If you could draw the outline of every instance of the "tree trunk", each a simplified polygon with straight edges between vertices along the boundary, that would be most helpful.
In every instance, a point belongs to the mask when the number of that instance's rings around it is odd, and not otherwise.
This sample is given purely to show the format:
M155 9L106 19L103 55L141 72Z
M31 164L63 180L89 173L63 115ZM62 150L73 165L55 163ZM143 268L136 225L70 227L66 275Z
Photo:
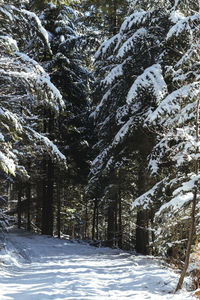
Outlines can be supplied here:
M53 235L53 227L54 221L53 216L54 218L53 211L53 193L54 173L54 166L53 162L49 156L48 159L44 159L44 172L43 177L44 175L43 190L43 199L42 220L42 233L48 235ZM46 132L47 131L47 127L48 125L48 132L50 136L54 129L54 117L50 110L49 112L48 110L48 114L49 116L48 121L44 118L43 124L44 128L44 132Z
M96 198L97 203L96 212L96 238L98 241L99 237L99 210L98 205L98 201Z
M149 241L148 222L148 211L146 210L140 210L137 212L136 231L136 250L137 252L145 255L149 254Z
M93 215L92 230L92 240L96 239L95 238L95 233L96 223L96 219L97 205L97 199L95 198L94 204Z
M109 247L113 247L114 240L115 224L115 208L114 204L115 202L114 200L110 200L109 206L108 209L108 217L107 234L107 246Z
M118 247L122 249L122 245L123 243L122 244L123 239L122 226L122 207L121 198L121 194L119 190L118 197L119 209L118 216L118 220L119 234Z
M149 234L148 229L149 217L149 213L148 211L141 208L137 213L136 230L136 250L137 252L145 255L149 254ZM138 172L138 184L137 182L138 190L138 194L141 195L145 192L147 177L146 179L146 175L144 172L144 168L140 167L139 171Z
M18 225L19 230L21 227L21 206L22 190L22 185L20 182L18 185L18 198L17 209Z
M27 206L27 230L30 231L31 229L31 220L30 215L31 199L31 186L29 182L28 181L26 190Z
M46 178L44 179L43 188L43 200L42 219L42 234L51 235L53 235L53 170L53 163L50 158L49 158L47 162L47 181Z
M88 203L86 199L85 208L85 220L84 225L85 223L84 230L84 238L86 239L88 236Z
M58 181L57 184L57 235L59 239L61 237L60 232L61 234L61 202L60 191L60 187L61 185Z
M118 246L118 236L119 232L118 227L118 196L115 201L114 217L114 245L117 246Z

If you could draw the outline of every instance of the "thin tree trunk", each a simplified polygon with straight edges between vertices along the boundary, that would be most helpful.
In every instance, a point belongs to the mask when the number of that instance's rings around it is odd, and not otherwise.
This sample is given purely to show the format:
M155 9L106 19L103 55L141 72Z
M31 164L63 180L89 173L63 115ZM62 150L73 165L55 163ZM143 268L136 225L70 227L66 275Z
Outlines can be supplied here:
M54 178L54 167L53 160L52 162L50 155L47 160L44 157L44 185L43 206L42 227L42 233L48 235L53 235L53 227L54 221L53 206ZM49 117L47 122L45 118L43 123L44 129L44 133L47 129L47 124L48 126L48 132L50 136L53 131L54 127L54 118L53 114L49 111L48 110ZM46 168L46 173L45 171Z
M47 205L48 207L47 198L47 185L46 174L47 170L46 163L46 159L44 158L42 163L43 167L43 174L42 191L42 234L46 234L46 227L47 211Z
M22 185L20 182L18 185L18 198L17 209L18 225L19 230L21 227L21 206L22 190Z
M123 238L122 233L122 207L121 198L121 194L119 190L118 196L119 200L118 198L119 207L118 222L119 232L119 236L118 247L121 248L122 248L122 242Z
M52 235L53 235L53 222L54 224L53 215L53 182L54 166L52 161L51 158L49 158L48 163L48 186L47 190L48 206L48 215L47 219L48 223L47 224L48 230L47 234Z
M60 186L61 186L59 182L57 182L57 234L59 239L61 237L60 232L61 234L61 203L60 190Z
M92 240L96 239L95 238L95 234L96 220L96 216L97 204L97 200L95 197L94 205L93 216L92 231Z
M109 247L113 247L114 240L115 224L115 204L114 206L115 201L114 200L110 200L111 202L109 203L108 212L108 218L107 235L107 246Z
M191 223L188 240L187 248L186 253L184 266L180 276L179 281L175 290L175 292L176 292L183 287L182 286L186 273L189 264L189 260L191 249L193 239L193 235L195 227L195 214L197 199L197 184L193 193L193 197L191 215ZM199 142L199 113L200 101L200 97L197 102L196 115L196 140L197 146ZM194 167L196 175L198 175L199 169L199 163L197 158L194 163ZM199 151L199 147L198 145L196 148L196 155Z
M99 237L99 227L98 229L99 225L99 213L98 202L96 198L97 203L96 210L96 238L98 241Z
M114 245L117 246L118 246L118 232L119 234L118 225L118 195L115 196L117 196L115 202L114 217Z
M86 199L85 210L85 220L84 235L85 240L87 238L88 224L88 203Z
M27 230L30 231L31 229L31 220L30 215L31 199L31 186L29 182L27 184L26 198L27 196Z
M136 230L136 250L137 252L145 255L149 254L149 232L147 228L148 227L149 219L149 213L146 209L140 208L137 213ZM138 172L138 180L137 184L138 188L138 195L142 195L144 192L146 188L147 182L146 184L147 178L143 168L141 166Z
M71 235L74 240L75 237L75 225L73 221L72 222L72 226Z
M49 158L47 164L47 181L46 178L44 179L43 188L43 199L42 218L42 234L51 235L53 235L53 174L54 168L53 163L51 160L51 158Z

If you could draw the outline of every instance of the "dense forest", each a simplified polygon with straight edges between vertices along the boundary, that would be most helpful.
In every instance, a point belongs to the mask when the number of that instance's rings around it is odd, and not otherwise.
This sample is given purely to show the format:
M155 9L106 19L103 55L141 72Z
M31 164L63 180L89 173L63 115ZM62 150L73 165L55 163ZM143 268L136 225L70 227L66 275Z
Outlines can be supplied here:
M0 0L0 191L0 222L2 230L15 223L19 228L23 227L43 234L87 240L94 244L136 251L142 254L163 255L179 262L185 259L185 270L188 266L191 249L196 249L200 233L199 218L200 214L199 189L200 171L199 167L200 147L199 125L200 99L200 64L199 5L197 0L148 0L73 1L33 0Z

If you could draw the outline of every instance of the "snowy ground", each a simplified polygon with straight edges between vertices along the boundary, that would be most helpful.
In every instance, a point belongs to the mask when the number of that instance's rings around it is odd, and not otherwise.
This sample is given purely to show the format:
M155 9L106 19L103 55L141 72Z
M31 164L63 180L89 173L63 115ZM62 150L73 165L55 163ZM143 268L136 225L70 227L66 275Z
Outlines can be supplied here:
M65 299L70 300L140 300L148 299L157 300L171 299L178 300L193 299L190 292L182 290L179 294L173 295L172 293L176 285L179 276L171 270L163 266L159 261L151 259L150 257L136 256L125 253L118 250L113 250L106 248L96 248L91 246L43 236L34 235L21 230L14 230L6 235L5 243L7 244L7 248L0 251L0 300L46 300L50 299L61 300Z

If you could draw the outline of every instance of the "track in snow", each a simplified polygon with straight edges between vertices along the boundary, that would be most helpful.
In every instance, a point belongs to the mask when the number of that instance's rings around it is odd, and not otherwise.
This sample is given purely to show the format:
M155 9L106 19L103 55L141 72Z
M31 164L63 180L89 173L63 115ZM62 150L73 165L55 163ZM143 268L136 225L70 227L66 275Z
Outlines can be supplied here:
M178 275L169 269L159 265L159 262L143 256L135 256L116 250L105 248L97 248L86 245L56 239L43 236L34 235L21 230L16 230L6 235L7 251L0 251L0 260L7 264L7 268L0 269L0 300L46 300L50 299L61 300L141 300L149 299L154 300L165 300L170 299L179 300L192 299L191 293L182 291L176 295L172 294L178 279Z

